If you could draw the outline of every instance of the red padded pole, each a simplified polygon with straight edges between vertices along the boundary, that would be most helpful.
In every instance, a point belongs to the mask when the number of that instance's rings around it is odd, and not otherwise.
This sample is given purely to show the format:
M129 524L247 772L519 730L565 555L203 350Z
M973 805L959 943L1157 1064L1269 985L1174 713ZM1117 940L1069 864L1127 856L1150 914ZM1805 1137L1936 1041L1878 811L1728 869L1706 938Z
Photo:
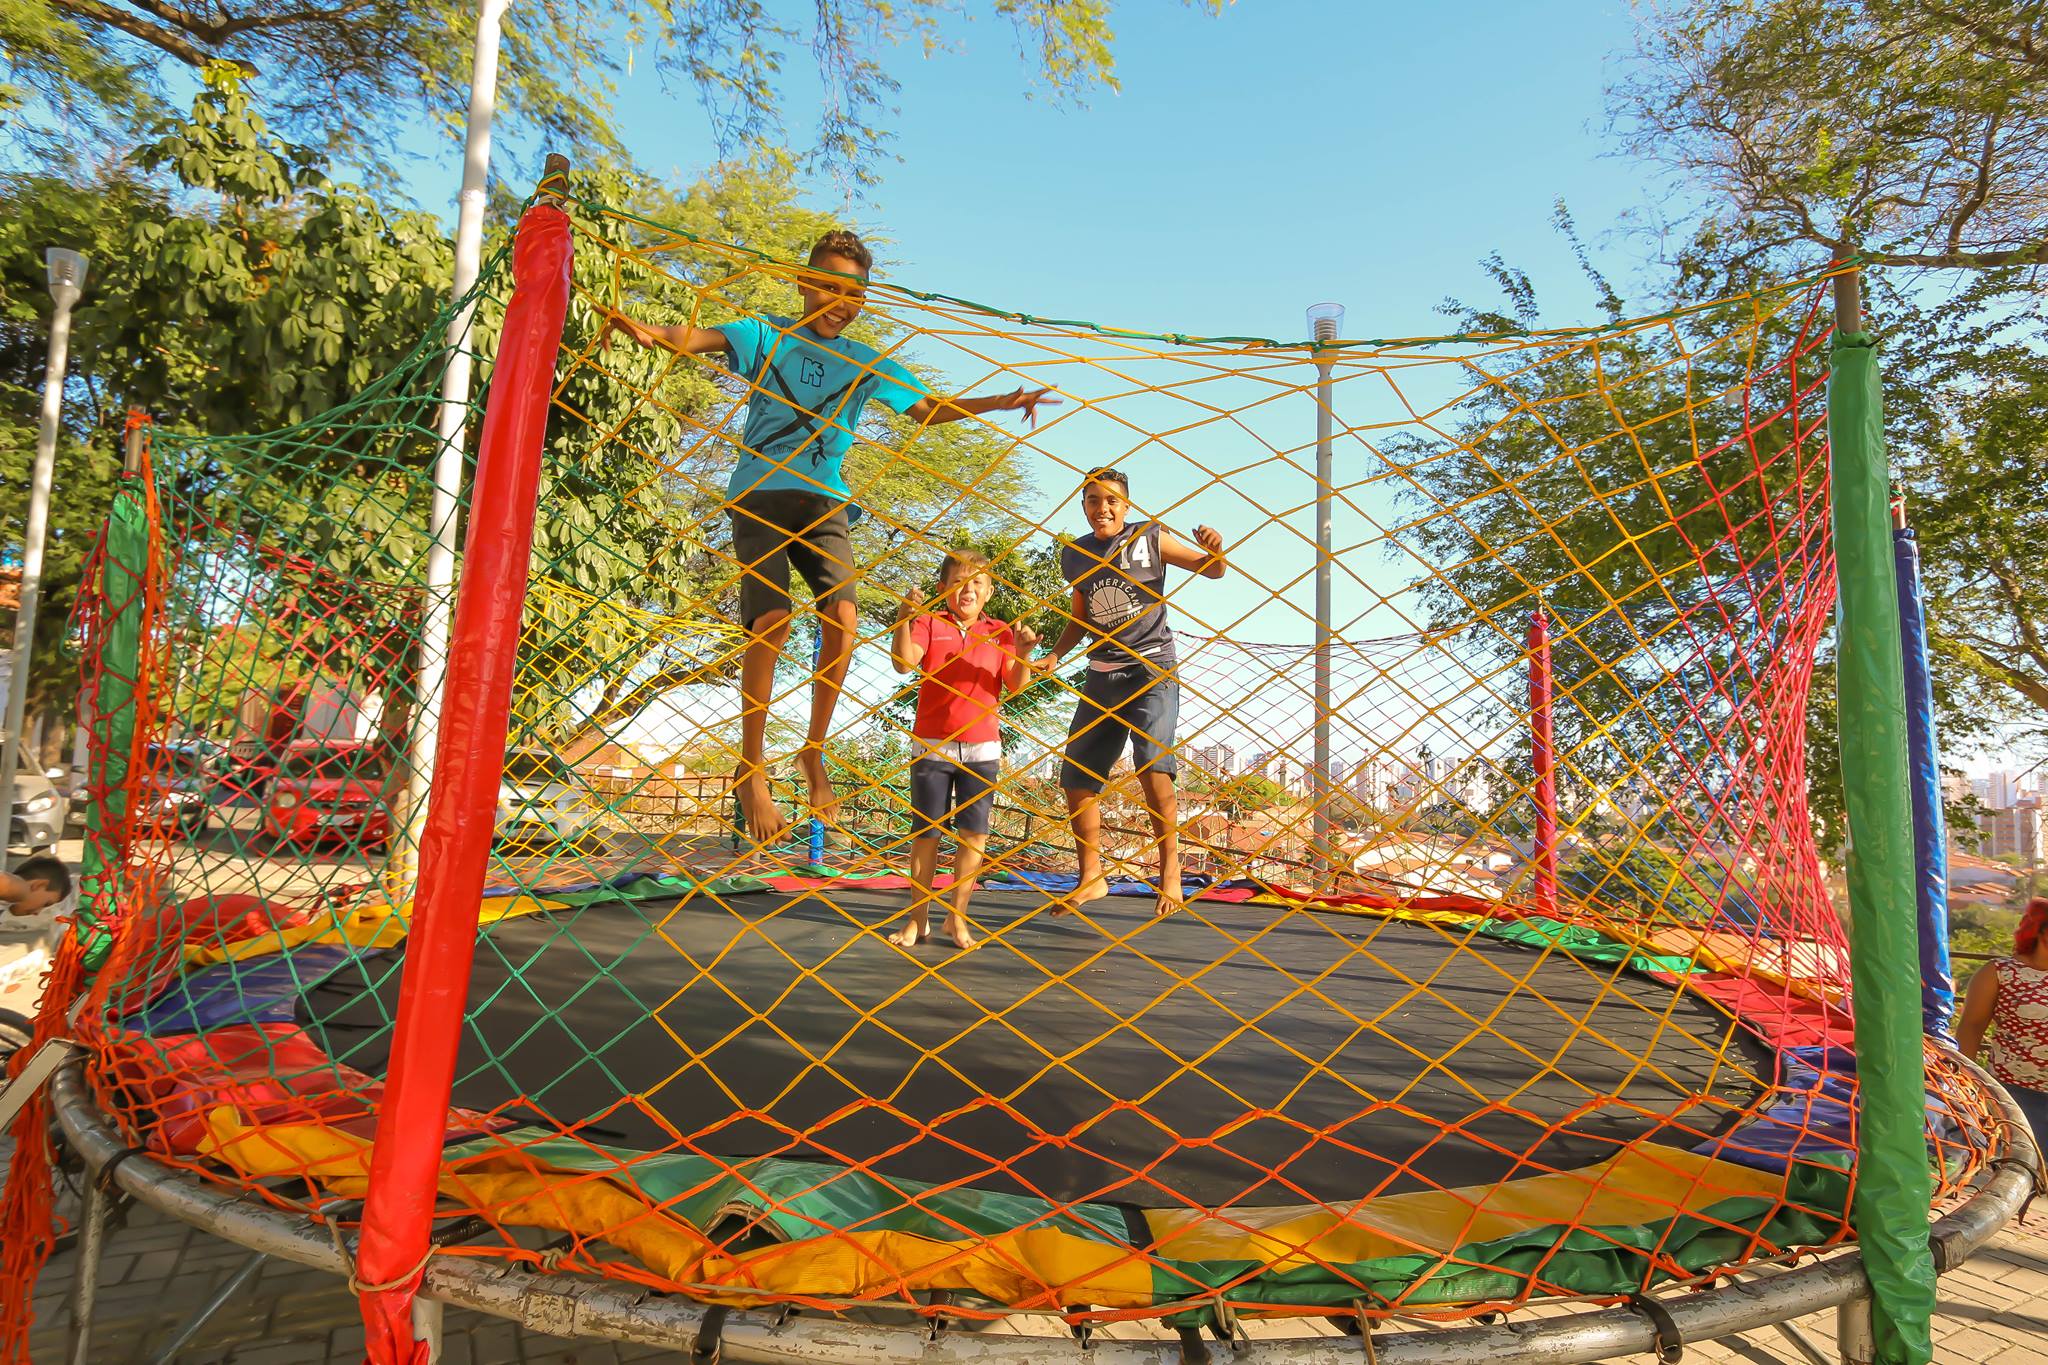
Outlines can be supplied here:
M514 280L480 436L440 714L440 728L386 1086L378 1120L356 1270L370 1359L380 1365L425 1365L428 1348L414 1336L411 1310L428 1250L447 1117L503 766L515 660L528 575L543 439L570 290L570 221L561 209L545 201L526 210L514 246Z
M1528 631L1529 682L1532 764L1535 780L1533 798L1536 809L1532 858L1535 876L1535 895L1540 908L1547 914L1555 914L1558 900L1557 813L1553 719L1553 684L1550 642L1546 616L1540 607L1532 615Z

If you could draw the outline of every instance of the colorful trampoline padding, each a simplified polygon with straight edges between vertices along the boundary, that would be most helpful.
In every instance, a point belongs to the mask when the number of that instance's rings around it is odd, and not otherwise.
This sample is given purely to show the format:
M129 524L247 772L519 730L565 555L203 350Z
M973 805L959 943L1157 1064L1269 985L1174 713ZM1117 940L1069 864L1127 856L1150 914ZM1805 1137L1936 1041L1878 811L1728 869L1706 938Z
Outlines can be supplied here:
M963 1291L1009 1307L1048 1307L1046 1285L1065 1300L1109 1308L1155 1306L1227 1292L1235 1303L1300 1308L1370 1298L1413 1305L1513 1298L1527 1293L1622 1294L1734 1260L1842 1239L1852 1153L1847 1019L1830 992L1791 971L1829 959L1819 948L1667 927L1636 935L1499 909L1466 896L1318 898L1286 887L1243 884L1189 888L1215 900L1430 923L1635 972L1711 1001L1768 1044L1778 1061L1773 1085L1736 1126L1690 1149L1638 1140L1590 1167L1530 1172L1499 1183L1388 1194L1364 1204L1202 1209L1075 1204L876 1175L831 1164L770 1157L736 1163L690 1154L631 1151L506 1125L505 1117L451 1110L442 1191L505 1225L528 1225L610 1242L646 1268L610 1267L722 1302L856 1299L934 1289ZM187 944L188 970L131 1018L108 1081L176 1111L150 1142L173 1156L222 1162L249 1178L305 1172L344 1196L361 1188L377 1081L333 1060L288 1020L297 994L347 964L403 941L403 916L391 906L368 904L234 945ZM483 922L623 899L809 890L829 879L796 875L701 882L675 877L635 877L485 903ZM1716 969L1737 960L1765 970L1745 976Z

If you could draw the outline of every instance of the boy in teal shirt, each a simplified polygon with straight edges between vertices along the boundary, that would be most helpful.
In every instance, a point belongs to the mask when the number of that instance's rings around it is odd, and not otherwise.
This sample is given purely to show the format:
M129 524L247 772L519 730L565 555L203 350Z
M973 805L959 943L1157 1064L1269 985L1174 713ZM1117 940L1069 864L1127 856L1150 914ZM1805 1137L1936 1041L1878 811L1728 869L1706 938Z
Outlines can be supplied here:
M847 507L851 496L841 467L867 403L875 400L927 426L989 412L1022 411L1030 423L1040 402L1055 403L1044 388L975 399L936 396L904 365L843 334L863 310L872 254L854 233L837 229L818 239L798 286L803 310L801 318L746 318L714 328L649 326L616 314L607 318L601 341L620 331L641 345L690 354L729 353L733 371L752 385L736 466L726 488L736 561L743 572L739 617L750 638L742 662L741 759L735 775L736 791L750 836L760 845L775 842L790 828L767 787L765 764L767 710L775 665L788 636L791 616L789 573L793 566L812 590L820 615L822 637L807 740L798 757L812 809L828 823L836 818L838 802L821 754L840 695L855 633L856 610Z

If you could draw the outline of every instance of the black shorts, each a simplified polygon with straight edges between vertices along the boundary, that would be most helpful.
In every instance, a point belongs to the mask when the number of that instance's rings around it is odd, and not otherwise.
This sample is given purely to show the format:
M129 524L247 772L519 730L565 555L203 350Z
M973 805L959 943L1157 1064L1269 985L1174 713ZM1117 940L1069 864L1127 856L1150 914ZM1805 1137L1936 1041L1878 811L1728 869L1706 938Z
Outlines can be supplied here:
M910 787L913 816L912 839L935 838L949 828L965 834L987 834L1000 765L994 761L964 763L941 757L927 757L916 760L910 768Z
M820 608L855 600L849 522L845 502L825 495L797 489L758 489L741 494L729 509L733 532L733 556L743 575L740 588L739 621L750 630L764 614L791 611L789 576L792 565L801 574Z
M1063 789L1100 792L1128 740L1134 772L1157 772L1171 777L1178 772L1174 750L1178 713L1178 684L1173 675L1140 662L1110 671L1089 667L1071 724L1058 782Z

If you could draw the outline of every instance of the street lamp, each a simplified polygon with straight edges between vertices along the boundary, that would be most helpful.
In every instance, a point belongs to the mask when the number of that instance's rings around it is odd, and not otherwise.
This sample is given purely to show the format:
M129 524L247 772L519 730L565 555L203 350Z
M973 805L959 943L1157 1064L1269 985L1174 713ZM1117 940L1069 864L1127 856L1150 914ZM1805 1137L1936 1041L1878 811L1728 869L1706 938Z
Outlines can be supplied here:
M1318 557L1315 573L1316 646L1313 683L1315 711L1313 832L1317 849L1333 871L1336 863L1331 813L1334 795L1331 770L1333 615L1333 442L1332 373L1345 309L1340 303L1324 302L1311 306L1306 312L1312 340L1311 358L1317 367L1316 534Z
M38 439L25 532L20 589L6 708L4 740L0 740L0 830L6 831L0 842L11 841L13 811L36 613L44 553L56 441L67 368L71 312L82 291L88 268L87 258L76 251L53 247L46 251L48 287L55 304L50 333Z
M405 904L415 899L419 867L417 854L424 831L452 623L459 501L467 435L474 343L471 333L477 301L465 300L479 277L502 21L510 0L480 0L473 50L472 71L454 249L454 273L451 300L460 307L449 322L446 340L448 360L442 375L421 622L415 711L408 732L407 784L399 798L386 876L392 895Z

